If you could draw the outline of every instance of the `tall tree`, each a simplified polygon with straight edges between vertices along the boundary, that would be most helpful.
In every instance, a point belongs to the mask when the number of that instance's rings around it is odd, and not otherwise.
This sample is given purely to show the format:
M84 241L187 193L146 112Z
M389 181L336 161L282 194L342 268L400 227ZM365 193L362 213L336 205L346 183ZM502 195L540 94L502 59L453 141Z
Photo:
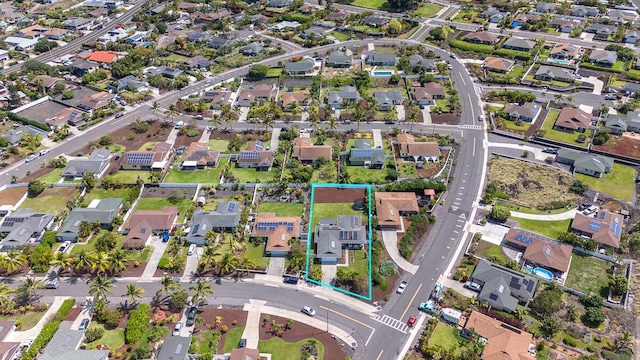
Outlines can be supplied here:
M238 258L230 252L226 252L220 260L219 265L219 272L221 276L231 273L235 271L239 263Z
M179 284L170 277L168 276L164 276L160 281L162 288L158 290L158 292L157 293L166 295L170 295L174 292L179 288Z
M143 294L145 290L137 285L135 284L128 284L127 289L125 293L120 296L122 297L126 297L125 304L125 309L128 310L130 306L131 306L141 299Z
M30 303L34 299L36 295L36 291L39 289L43 289L45 285L41 282L43 281L35 280L31 277L27 277L21 284L18 288L16 292L24 294L24 296L26 303Z
M96 301L102 300L106 301L107 295L113 294L111 289L115 286L113 278L109 278L105 275L99 275L92 279L89 283L89 294L93 296Z
M128 265L128 256L127 252L123 249L115 249L117 250L112 250L110 254L108 254L107 259L108 268L110 272L115 273L119 273L127 269Z
M160 104L157 102L153 102L151 106L151 111L154 116L156 116L156 120L160 121L159 120L158 114L160 113L162 109Z
M59 266L60 268L60 273L64 272L69 270L69 267L73 265L73 258L64 253L60 252L56 252L56 253L51 261L50 265L55 266Z
M191 286L188 290L194 291L191 302L197 306L201 301L206 303L205 299L207 295L212 295L214 292L212 288L211 284L201 279L198 279L195 285Z
M14 290L9 287L8 284L4 283L0 283L0 309L6 309L10 308L12 303L11 296L13 294Z
M27 264L27 256L21 252L14 250L10 250L5 254L0 257L0 268L4 270L8 276L19 270Z

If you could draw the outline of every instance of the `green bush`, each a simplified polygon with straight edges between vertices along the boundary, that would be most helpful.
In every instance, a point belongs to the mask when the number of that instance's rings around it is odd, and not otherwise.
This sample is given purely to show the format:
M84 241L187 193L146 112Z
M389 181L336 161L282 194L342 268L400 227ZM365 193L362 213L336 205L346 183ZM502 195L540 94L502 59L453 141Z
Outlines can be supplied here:
M452 39L449 43L450 47L459 49L459 50L471 52L476 52L489 54L494 51L494 47L490 45L470 43L462 40L458 40Z
M572 347L576 347L578 344L577 340L573 338L573 337L569 335L565 335L563 342L567 345Z
M104 334L104 329L102 328L93 328L86 331L85 336L87 342L92 342L98 340L102 338Z
M186 136L189 137L195 137L199 135L199 131L195 129L191 129L186 132Z
M158 268L165 270L169 268L169 264L170 262L168 258L161 258L159 262L158 263Z
M98 321L102 323L108 328L112 329L117 327L121 319L121 316L118 310L108 310L101 312L98 316Z
M146 304L140 304L136 309L131 312L125 328L125 343L130 344L138 342L142 337L150 321L151 307Z

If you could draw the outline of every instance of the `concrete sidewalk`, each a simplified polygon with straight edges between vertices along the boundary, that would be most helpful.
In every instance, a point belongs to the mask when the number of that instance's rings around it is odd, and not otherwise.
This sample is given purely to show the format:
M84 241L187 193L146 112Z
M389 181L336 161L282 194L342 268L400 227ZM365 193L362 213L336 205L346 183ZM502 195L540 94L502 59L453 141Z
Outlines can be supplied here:
M23 331L15 331L8 336L6 340L8 342L23 342L30 338L36 338L40 333L45 324L48 324L50 316L54 314L58 311L62 304L68 297L55 297L55 299L49 308L35 326L30 329Z
M244 331L243 330L242 338L246 339L248 348L258 349L259 333L261 311L258 309L262 309L266 303L266 301L252 300L247 304L245 304L244 309L247 313L247 318Z
M383 243L388 253L394 262L402 269L412 274L416 273L419 267L419 266L413 264L404 259L399 253L397 246L397 233L394 229L393 231L381 231Z
M562 213L554 214L531 214L519 212L512 211L510 212L511 216L524 219L544 221L555 221L573 219L578 211L577 209L573 209Z

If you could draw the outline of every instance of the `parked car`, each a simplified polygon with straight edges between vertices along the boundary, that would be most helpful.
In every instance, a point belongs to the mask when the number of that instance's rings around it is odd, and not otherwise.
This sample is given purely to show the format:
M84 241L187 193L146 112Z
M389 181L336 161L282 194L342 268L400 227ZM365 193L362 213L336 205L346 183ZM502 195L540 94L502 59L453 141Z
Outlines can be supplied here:
M559 149L551 147L546 147L544 148L543 148L542 152L552 154L557 154Z
M593 205L589 203L582 203L582 204L578 206L577 210L579 211L583 211L587 209Z
M182 322L177 322L172 333L172 336L179 336L182 326Z
M179 121L175 124L174 128L176 129L180 129L183 125L184 127L184 123L183 121Z
M115 118L119 118L125 115L122 113L117 113L115 116Z
M407 322L407 325L410 327L414 327L417 320L417 315L415 314L413 315L411 315L411 316Z
M298 280L299 281L297 276L284 276L283 281L285 283L296 285L298 284Z
M43 156L47 154L48 152L49 154L49 150L48 149L44 149L40 151L39 154L41 156Z
M406 287L409 284L405 281L402 281L398 287L396 291L396 293L401 294L405 291Z
M90 320L87 318L86 318L82 320L78 329L78 330L83 331L87 329L89 325Z
M247 342L245 338L241 338L239 343L238 348L245 348Z
M31 337L29 338L28 338L22 346L22 352L24 353L29 349L33 342L34 342L35 338Z
M618 98L617 94L613 93L610 93L605 95L605 100L616 100Z
M301 312L307 315L312 317L315 316L316 313L314 309L308 306L304 306L301 310Z
M56 280L52 280L46 281L45 286L46 289L57 289L59 286L60 285L59 280L55 279Z
M483 115L479 115L478 117L478 121L482 122L484 121L484 117Z
M59 252L64 253L68 251L70 247L71 243L70 241L66 241L60 246L59 251Z
M29 155L26 159L25 162L28 163L36 159L38 157L34 154Z
M187 326L191 326L195 323L195 319L197 314L197 307L190 307L187 312L186 318L187 316L186 325Z
M478 292L481 290L481 286L478 284L474 283L470 281L467 281L464 285L465 288Z

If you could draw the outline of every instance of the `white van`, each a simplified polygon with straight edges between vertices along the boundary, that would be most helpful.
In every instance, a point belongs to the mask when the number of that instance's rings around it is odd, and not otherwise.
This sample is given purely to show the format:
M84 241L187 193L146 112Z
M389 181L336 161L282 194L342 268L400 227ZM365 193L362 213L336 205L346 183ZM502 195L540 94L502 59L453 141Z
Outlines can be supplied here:
M195 244L191 244L188 249L187 255L190 256L194 254L196 250L196 246Z

